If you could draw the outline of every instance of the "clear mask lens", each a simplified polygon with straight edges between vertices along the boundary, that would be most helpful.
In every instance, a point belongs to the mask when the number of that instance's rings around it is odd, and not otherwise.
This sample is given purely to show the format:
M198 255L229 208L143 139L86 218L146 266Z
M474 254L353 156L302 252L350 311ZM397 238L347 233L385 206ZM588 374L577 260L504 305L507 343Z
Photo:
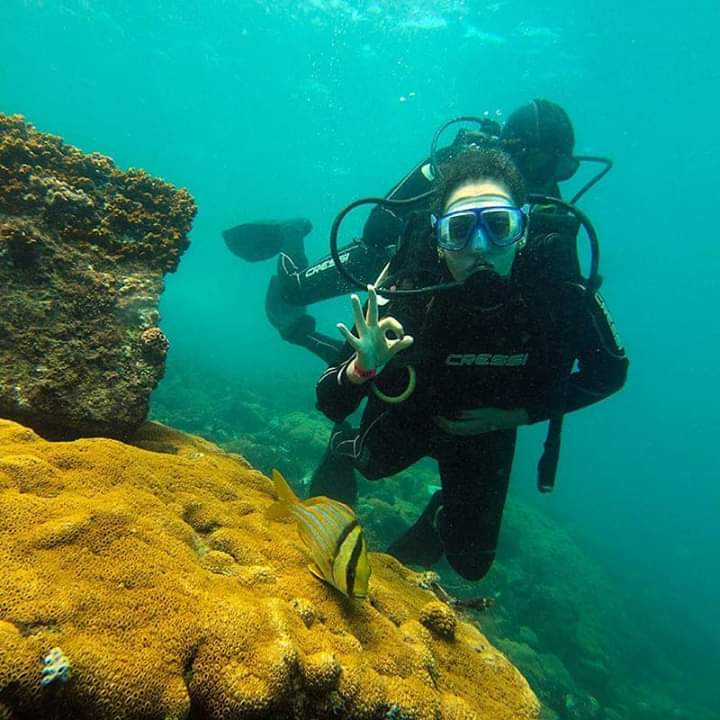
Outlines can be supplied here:
M471 212L461 212L448 217L445 226L443 236L447 249L462 249L466 244L470 236L476 225L476 220L475 215Z
M524 232L526 220L523 211L517 208L507 207L492 207L465 210L449 213L437 220L436 231L438 245L446 250L459 251L466 247L473 236L475 232L483 232L492 244L501 247L506 247L518 241Z

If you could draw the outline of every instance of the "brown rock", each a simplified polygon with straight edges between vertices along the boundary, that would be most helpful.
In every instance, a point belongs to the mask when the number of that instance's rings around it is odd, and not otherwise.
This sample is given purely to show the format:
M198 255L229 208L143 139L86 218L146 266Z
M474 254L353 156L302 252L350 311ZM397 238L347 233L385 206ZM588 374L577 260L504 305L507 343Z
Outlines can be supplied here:
M146 417L150 393L163 375L168 342L158 325L158 303L165 273L174 271L189 242L187 236L197 207L189 194L137 170L119 171L110 159L98 154L85 154L54 136L38 132L20 117L0 115L0 284L3 294L3 310L0 314L0 415L16 419L48 437L59 438L100 435L122 438L129 436Z

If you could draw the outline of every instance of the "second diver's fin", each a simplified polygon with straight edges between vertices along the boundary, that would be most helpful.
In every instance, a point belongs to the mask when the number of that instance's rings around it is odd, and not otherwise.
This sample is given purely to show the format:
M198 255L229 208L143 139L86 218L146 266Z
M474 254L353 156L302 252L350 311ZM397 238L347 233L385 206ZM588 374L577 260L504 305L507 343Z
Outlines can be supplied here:
M298 247L302 248L302 240L312 229L312 224L308 219L302 218L280 221L261 221L242 224L223 231L222 235L229 250L236 255L249 262L256 262L272 258L282 250L289 251L291 255Z

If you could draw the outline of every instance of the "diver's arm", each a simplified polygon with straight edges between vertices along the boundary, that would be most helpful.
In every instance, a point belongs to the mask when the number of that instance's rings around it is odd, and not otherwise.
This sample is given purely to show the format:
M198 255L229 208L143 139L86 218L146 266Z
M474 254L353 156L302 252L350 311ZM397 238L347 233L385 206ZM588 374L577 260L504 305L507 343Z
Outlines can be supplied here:
M578 370L570 375L566 399L565 412L571 412L599 401L613 394L622 388L626 380L629 362L603 298L596 291L587 303L580 340L581 344L578 354Z
M371 378L398 353L409 347L414 341L413 337L405 334L402 324L392 316L379 317L379 311L376 288L372 285L367 285L368 297L367 308L364 313L357 294L352 294L351 299L353 308L354 324L357 335L353 334L344 324L338 323L337 327L348 343L355 350L356 356L348 367L353 383L358 385L358 378L367 379Z
M355 353L349 345L345 347L348 355L339 363L327 368L318 381L316 386L317 408L330 419L337 423L342 421L348 416L355 411L368 391L368 383L354 384L349 378L347 374L348 365L355 359Z
M577 370L569 375L565 401L564 412L571 412L588 406L608 397L621 389L625 383L629 362L616 330L612 319L602 297L596 292L587 301L583 300L585 306L577 337ZM531 423L548 419L552 413L551 400L547 399L528 408Z

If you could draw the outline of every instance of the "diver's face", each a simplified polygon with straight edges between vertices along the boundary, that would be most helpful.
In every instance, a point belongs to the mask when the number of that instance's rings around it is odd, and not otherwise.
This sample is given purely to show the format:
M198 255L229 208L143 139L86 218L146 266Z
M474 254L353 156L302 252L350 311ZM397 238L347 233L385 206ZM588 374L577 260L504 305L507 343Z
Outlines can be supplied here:
M487 240L479 242L469 242L466 247L458 251L440 249L440 254L444 259L454 280L462 282L472 273L482 267L489 267L502 277L509 277L518 246L518 242L506 247L500 247ZM515 206L509 193L503 185L490 181L472 181L456 188L450 196L444 208L445 213L471 208L492 207L504 201L510 206Z

